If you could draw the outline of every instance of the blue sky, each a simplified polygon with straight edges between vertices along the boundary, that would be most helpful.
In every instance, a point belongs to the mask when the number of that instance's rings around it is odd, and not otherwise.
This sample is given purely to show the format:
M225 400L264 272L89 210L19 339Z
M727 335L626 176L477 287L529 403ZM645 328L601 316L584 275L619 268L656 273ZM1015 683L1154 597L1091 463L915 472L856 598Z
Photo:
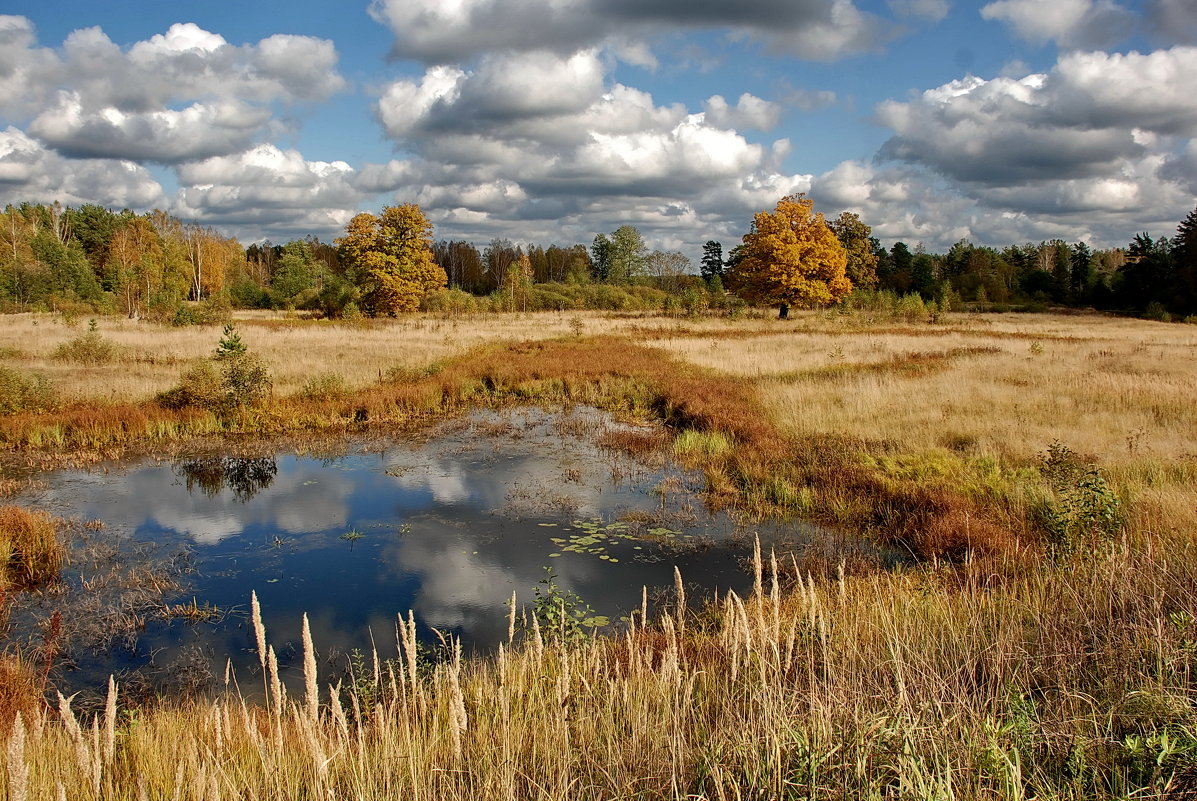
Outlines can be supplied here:
M628 223L640 227L651 247L696 254L708 238L734 245L758 211L791 192L807 192L828 217L855 210L887 245L899 239L941 250L960 238L996 245L1060 237L1101 247L1124 244L1139 230L1166 236L1197 202L1197 7L1193 0L626 0L378 0L338 4L307 2L43 3L9 0L0 19L0 203L34 201L164 210L250 241L281 241L311 233L332 240L355 212L403 202L420 202L443 238L573 244Z

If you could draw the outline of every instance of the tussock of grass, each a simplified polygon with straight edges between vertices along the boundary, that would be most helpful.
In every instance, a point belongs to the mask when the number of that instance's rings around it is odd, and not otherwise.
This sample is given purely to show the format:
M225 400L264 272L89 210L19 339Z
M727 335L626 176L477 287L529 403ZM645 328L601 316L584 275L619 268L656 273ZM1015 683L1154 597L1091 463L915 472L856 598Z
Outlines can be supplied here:
M0 506L0 589L32 587L56 579L65 557L65 550L58 536L58 527L54 519L44 512L32 511L13 505Z
M92 320L88 332L59 345L52 354L55 360L88 366L102 366L115 362L120 354L116 345L98 333L95 320Z

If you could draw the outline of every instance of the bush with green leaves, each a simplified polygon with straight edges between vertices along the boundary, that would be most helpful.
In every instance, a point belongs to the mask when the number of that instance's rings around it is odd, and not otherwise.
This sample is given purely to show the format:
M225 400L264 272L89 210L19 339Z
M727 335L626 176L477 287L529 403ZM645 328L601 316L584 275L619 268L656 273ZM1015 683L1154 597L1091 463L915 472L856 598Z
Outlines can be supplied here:
M556 576L551 567L546 567L546 577L540 581L535 589L535 599L533 603L533 612L543 636L551 640L573 642L593 636L596 630L609 624L609 618L598 614L575 592L563 590L556 582Z
M183 302L179 305L171 322L174 327L181 327L191 325L204 325L227 324L231 316L232 310L232 302L229 294L222 292L210 296L196 303L188 302Z
M347 388L341 376L332 371L320 373L308 379L300 389L299 396L307 400L329 400L346 393Z
M87 332L58 346L53 353L54 360L65 361L87 366L102 366L115 361L120 351L116 345L99 334L97 320L93 319L89 321Z
M1083 463L1077 455L1065 445L1056 440L1041 457L1040 471L1051 490L1051 496L1041 509L1039 516L1054 552L1061 556L1071 555L1083 546L1092 548L1113 538L1122 525L1121 501L1095 465Z
M11 368L0 366L0 414L9 414L22 411L46 411L56 406L57 394L53 386L47 378L40 374L27 374Z
M221 413L225 413L245 407L259 405L268 397L272 386L268 371L261 359L250 353L232 323L227 323L211 359L194 362L181 376L180 384L158 396L158 402L168 408L198 407Z

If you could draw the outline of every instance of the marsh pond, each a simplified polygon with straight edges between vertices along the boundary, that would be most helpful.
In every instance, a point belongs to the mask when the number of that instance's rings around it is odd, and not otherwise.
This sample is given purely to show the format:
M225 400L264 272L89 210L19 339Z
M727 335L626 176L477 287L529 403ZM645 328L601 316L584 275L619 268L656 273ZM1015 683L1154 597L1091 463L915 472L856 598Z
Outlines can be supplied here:
M307 613L325 677L334 678L374 646L383 657L395 654L395 616L412 610L422 639L435 651L439 632L460 638L466 650L486 651L507 637L509 598L527 608L553 584L559 593L574 594L591 620L616 628L646 593L651 607L672 601L676 565L692 602L730 588L742 592L752 584L744 563L758 534L765 543L805 537L802 527L749 524L706 510L700 494L703 480L673 465L663 430L619 423L592 408L555 412L530 409L475 413L414 438L344 440L326 452L202 453L171 461L154 458L44 474L20 502L71 520L71 559L58 586L26 597L13 609L12 635L37 645L58 612L60 655L52 678L66 690L98 688L114 672L126 687L152 692L193 691L220 686L229 666L242 688L258 686L258 662L249 615L251 590L259 598L266 628L287 674L301 673L300 620Z

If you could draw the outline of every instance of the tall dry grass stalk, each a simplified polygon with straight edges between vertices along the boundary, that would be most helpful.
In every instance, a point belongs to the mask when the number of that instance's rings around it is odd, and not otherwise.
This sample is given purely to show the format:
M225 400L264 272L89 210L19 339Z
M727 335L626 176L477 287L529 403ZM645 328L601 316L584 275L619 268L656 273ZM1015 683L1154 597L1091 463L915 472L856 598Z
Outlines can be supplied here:
M235 696L157 706L128 718L105 711L88 727L62 698L59 719L10 729L3 774L9 796L52 797L61 785L76 799L134 797L194 799L283 798L591 799L624 797L686 799L781 798L1132 798L1160 796L1187 779L1197 751L1197 716L1191 703L1197 622L1181 613L1197 608L1197 561L1191 545L1164 562L1125 544L1069 565L1028 571L1020 565L927 566L900 574L793 578L787 590L775 554L761 557L764 591L742 598L730 592L682 628L675 609L615 637L560 644L519 637L492 658L465 659L452 641L445 661L411 667L402 639L411 635L406 616L392 662L401 680L388 684L385 669L362 676L366 683L333 687L313 717L307 698L283 699L272 713ZM115 718L116 735L111 759L105 727ZM377 705L365 706L357 690L367 690Z
M302 640L305 687L304 706L309 718L314 721L319 717L319 696L317 680L317 670L314 645L312 641L307 614L305 613L302 619Z

